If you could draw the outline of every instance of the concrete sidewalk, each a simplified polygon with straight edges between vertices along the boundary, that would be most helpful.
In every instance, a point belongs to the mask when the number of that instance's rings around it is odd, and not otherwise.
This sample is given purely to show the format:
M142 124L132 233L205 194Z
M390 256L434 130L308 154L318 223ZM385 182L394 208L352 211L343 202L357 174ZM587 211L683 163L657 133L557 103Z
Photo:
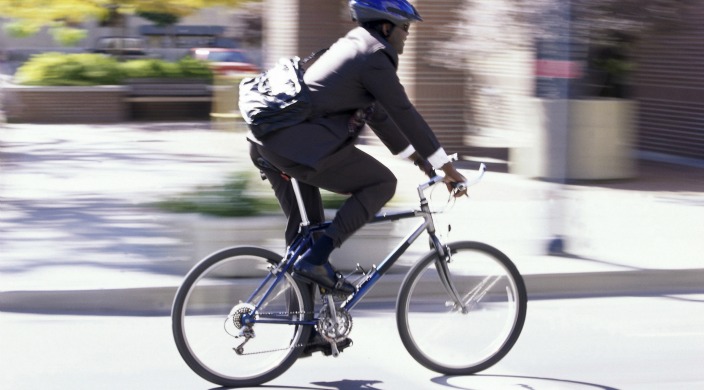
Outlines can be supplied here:
M167 314L175 291L192 261L188 245L169 216L145 208L146 203L203 185L220 182L227 174L239 170L253 171L246 153L247 144L241 133L210 130L210 123L129 123L117 125L6 125L0 132L0 311L112 314ZM704 169L643 162L638 179L620 182L561 185L526 179L489 170L481 184L471 189L471 199L460 200L440 220L439 227L452 223L449 240L476 240L493 244L511 257L525 277L531 299L632 294L704 293ZM368 146L363 147L386 162L400 179L394 207L408 207L423 176L409 163L395 159L383 148ZM368 298L388 300L394 297L404 274L398 272L385 277ZM565 253L558 256L546 256L548 242L557 235L565 237ZM433 200L441 204L447 196L438 191ZM399 266L399 272L409 265L410 257ZM475 166L467 163L467 176Z

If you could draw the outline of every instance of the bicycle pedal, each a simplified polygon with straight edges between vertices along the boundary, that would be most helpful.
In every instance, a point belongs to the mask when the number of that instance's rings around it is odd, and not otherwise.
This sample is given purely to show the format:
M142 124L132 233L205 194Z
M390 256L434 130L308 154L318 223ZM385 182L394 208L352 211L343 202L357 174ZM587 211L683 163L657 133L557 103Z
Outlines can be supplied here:
M366 275L367 272L364 269L358 262L356 265L355 273L356 272L361 272L361 273Z
M352 339L346 338L338 343L334 343L329 344L324 347L320 348L320 352L325 356L329 356L338 357L341 352L345 349L353 344Z

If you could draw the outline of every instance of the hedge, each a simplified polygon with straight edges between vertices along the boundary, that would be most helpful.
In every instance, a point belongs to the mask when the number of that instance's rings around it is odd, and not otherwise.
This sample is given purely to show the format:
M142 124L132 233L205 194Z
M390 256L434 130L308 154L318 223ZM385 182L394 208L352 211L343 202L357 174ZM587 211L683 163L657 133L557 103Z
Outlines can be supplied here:
M33 56L19 68L15 76L16 83L24 85L47 86L79 86L102 85L116 85L123 84L125 79L132 78L212 78L212 71L206 62L188 57L175 62L170 62L157 59L140 59L121 62L112 57L101 54L84 53L72 54L50 52Z

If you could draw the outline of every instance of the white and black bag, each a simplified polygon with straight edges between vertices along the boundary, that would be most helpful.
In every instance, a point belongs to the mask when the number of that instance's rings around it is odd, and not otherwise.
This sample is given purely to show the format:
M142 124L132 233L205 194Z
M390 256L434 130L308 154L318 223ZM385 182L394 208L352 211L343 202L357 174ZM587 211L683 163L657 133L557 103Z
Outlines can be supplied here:
M312 54L303 60L298 57L286 58L281 58L275 66L253 78L244 78L239 87L239 109L245 121L254 135L258 138L262 138L274 131L301 123L308 118L312 109L309 90L303 80L304 69L303 65L326 50L325 49Z

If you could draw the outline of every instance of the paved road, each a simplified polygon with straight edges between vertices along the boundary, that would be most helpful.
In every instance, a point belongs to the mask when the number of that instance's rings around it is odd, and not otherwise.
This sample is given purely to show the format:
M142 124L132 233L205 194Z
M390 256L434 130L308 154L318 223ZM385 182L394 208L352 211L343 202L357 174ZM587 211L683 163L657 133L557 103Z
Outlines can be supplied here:
M336 359L319 355L297 361L291 369L264 387L276 389L337 389L342 390L381 389L463 389L608 390L612 389L659 390L691 390L704 388L704 374L700 368L704 355L704 295L603 298L534 301L529 304L529 314L523 334L512 351L494 367L478 375L463 377L447 377L427 370L414 361L404 350L396 331L394 318L390 309L364 308L354 312L353 346ZM3 313L0 317L0 326L3 334L0 352L0 382L3 388L17 390L52 389L91 390L129 389L142 390L157 389L192 390L218 388L194 375L181 360L171 339L169 318L164 317L84 316L55 316ZM472 337L469 331L456 337Z

